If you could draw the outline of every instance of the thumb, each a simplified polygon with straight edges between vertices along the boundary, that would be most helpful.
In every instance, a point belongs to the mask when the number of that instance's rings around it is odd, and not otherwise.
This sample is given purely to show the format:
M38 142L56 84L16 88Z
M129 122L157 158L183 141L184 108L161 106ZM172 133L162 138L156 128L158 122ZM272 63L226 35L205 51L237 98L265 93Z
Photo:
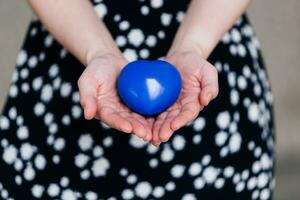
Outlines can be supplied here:
M80 102L83 107L84 111L84 115L85 119L89 120L95 117L95 116L97 109L96 97L97 93L96 84L91 80L83 76L78 81L78 85L80 97Z

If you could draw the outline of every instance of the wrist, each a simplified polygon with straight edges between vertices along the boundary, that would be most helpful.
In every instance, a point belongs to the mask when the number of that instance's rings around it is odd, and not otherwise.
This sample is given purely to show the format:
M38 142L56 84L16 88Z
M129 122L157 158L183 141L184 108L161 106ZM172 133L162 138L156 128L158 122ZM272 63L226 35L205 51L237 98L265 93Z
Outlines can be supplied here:
M201 57L206 59L208 56L205 50L202 45L198 44L197 42L193 41L189 40L191 41L186 41L178 42L174 41L170 49L167 54L167 57L178 53L193 52L200 56Z
M86 53L85 56L85 61L84 65L87 66L88 66L90 62L96 58L100 57L115 56L119 57L123 57L122 52L117 48L119 47L113 46L106 46L101 48L93 47L89 48ZM98 46L100 46L99 44Z

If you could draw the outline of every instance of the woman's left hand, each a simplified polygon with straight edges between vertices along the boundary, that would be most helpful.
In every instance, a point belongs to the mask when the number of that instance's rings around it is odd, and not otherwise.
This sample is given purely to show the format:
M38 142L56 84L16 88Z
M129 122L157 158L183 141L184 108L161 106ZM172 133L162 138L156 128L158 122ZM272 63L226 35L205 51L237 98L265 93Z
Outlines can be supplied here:
M185 51L183 52L176 52L166 57L166 60L175 66L180 73L182 80L182 88L179 96L175 103L166 110L158 115L153 125L152 131L153 133L151 143L158 147L160 143L168 141L174 131L193 121L204 107L208 105L210 101L216 97L218 93L218 76L216 68L200 55L200 54L193 51Z

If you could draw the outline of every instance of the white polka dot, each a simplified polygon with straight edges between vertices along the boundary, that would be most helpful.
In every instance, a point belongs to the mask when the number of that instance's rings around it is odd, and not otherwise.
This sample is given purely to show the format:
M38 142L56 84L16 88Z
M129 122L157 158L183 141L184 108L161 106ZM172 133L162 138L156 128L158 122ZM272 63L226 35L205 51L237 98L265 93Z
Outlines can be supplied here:
M60 93L62 97L68 97L70 95L72 87L70 83L63 83L61 86Z
M202 167L200 163L195 162L191 164L188 170L189 175L194 176L196 176L200 174L202 170Z
M193 125L193 129L198 132L202 130L203 130L203 129L205 126L205 119L202 117L198 117L198 118L194 120Z
M91 169L93 173L93 174L95 177L104 176L106 175L106 171L109 169L110 165L109 161L106 158L102 157L93 162L92 168Z
M119 24L119 26L120 30L124 31L128 29L130 26L129 22L125 20L123 21Z
M137 55L135 50L133 49L125 49L123 53L124 57L130 62L136 60L137 59Z
M224 176L227 178L231 177L234 173L234 168L230 166L227 166L224 170Z
M50 46L53 42L53 37L50 35L46 36L46 37L44 41L45 48L46 47L50 47Z
M29 90L29 84L27 83L22 83L21 88L21 89L23 93L27 93Z
M222 40L222 41L224 44L228 44L230 41L230 36L228 32L227 32L223 35Z
M35 177L35 172L31 165L27 165L25 169L24 170L24 178L28 181L30 181L34 179Z
M41 77L38 77L34 79L32 83L32 86L35 91L39 90L41 87L43 83L43 81Z
M236 188L236 192L240 192L244 190L245 186L245 183L243 182L239 182L236 186L235 190Z
M163 4L163 0L151 0L150 3L151 7L154 8L160 8Z
M144 49L140 50L139 54L141 58L145 59L148 58L150 53L148 49Z
M128 184L132 184L136 183L137 179L137 176L132 174L127 177L127 182Z
M207 183L213 183L217 177L218 175L218 170L211 166L210 166L206 168L205 168L203 172L203 176Z
M63 176L60 181L60 185L63 187L67 187L69 184L69 178L65 176Z
M53 90L50 84L45 84L47 85L43 86L41 93L41 100L47 102L49 102L51 99L53 95Z
M103 4L99 4L95 6L94 7L94 8L97 14L100 18L103 18L107 13L107 9L105 5Z
M0 129L3 130L7 130L9 128L10 124L10 123L7 117L3 116L0 116Z
M44 190L44 187L40 185L35 184L31 189L32 195L36 198L41 198L43 194Z
M156 37L153 35L149 35L146 39L146 44L150 47L154 47L156 45L157 41Z
M8 115L10 118L11 119L16 119L17 115L17 111L15 107L11 107L8 113Z
M119 47L124 47L122 46L126 45L127 41L125 37L123 36L117 36L116 41L116 42Z
M26 62L27 58L27 54L25 50L21 50L18 54L16 62L17 66L21 66Z
M22 79L26 79L28 77L29 73L28 69L26 68L22 69L20 72L20 76Z
M81 179L86 180L90 177L90 171L87 170L83 170L80 174Z
M28 66L31 68L37 67L36 66L38 62L38 60L36 56L31 56L28 61Z
M97 200L98 196L97 193L96 193L92 191L88 191L85 195L85 198L88 200Z
M256 187L257 181L256 177L252 177L248 180L247 184L247 188L248 190L252 190Z
M116 14L113 19L114 19L115 23L116 22L120 21L121 17L119 14Z
M76 195L75 191L74 193L71 189L67 189L63 191L61 197L62 200L76 200L77 199Z
M199 144L201 142L202 138L200 134L197 134L193 136L193 143L195 144Z
M202 165L204 165L204 166L209 164L211 160L211 156L210 155L207 155L203 156L203 157L201 161Z
M216 122L219 128L224 129L225 129L229 126L230 120L230 116L228 111L223 111L225 112L220 112L217 117Z
M93 140L90 134L84 134L82 135L81 135L78 141L78 144L81 149L81 150L85 151L91 149L93 144Z
M167 13L163 13L161 16L161 21L162 25L166 26L170 25L170 23L172 19L172 15Z
M57 155L55 155L52 157L53 163L58 164L60 161L60 157Z
M241 40L241 36L239 32L236 28L233 28L231 31L231 37L234 42L239 43Z
M10 145L6 148L5 148L2 156L4 161L8 164L11 164L16 160L17 156L17 149L12 145Z
M151 184L145 181L142 182L138 183L134 189L137 196L143 199L145 199L151 194L152 190L152 186L150 185Z
M260 194L260 198L261 200L265 200L269 199L270 195L270 190L267 188L266 188L262 190Z
M237 105L239 101L239 94L234 88L232 91L231 89L230 96L230 101L232 105Z
M195 179L193 183L195 188L195 189L199 190L203 188L205 185L205 180L201 177L199 177Z
M123 176L127 176L128 174L128 170L125 168L121 168L120 171L120 175Z
M20 153L23 160L29 160L32 156L35 151L35 150L34 146L33 146L28 143L23 143L20 148Z
M244 90L247 88L247 82L244 76L239 76L237 81L239 89Z
M224 186L225 180L222 178L218 178L215 182L214 186L215 184L215 188L220 189Z
M66 115L65 114L62 118L62 124L68 126L66 125L70 125L71 121L70 116Z
M248 117L250 121L254 123L258 121L259 115L259 108L257 104L255 103L251 103L248 109Z
M259 174L259 175L257 179L257 186L260 188L262 188L266 186L269 180L269 179L266 173L263 173Z
M185 166L178 164L177 164L173 166L170 171L171 175L175 178L179 178L182 177L185 170Z
M156 158L152 158L151 160L150 158L149 165L151 168L154 168L158 166L158 160Z
M53 122L54 116L52 113L47 113L46 115L45 113L44 119L44 123L47 125L49 125Z
M54 64L50 66L49 72L49 76L53 78L54 77L58 75L59 71L59 66L56 64Z
M134 192L130 189L125 189L123 190L121 195L123 199L127 200L135 198L134 197Z
M60 151L64 149L65 145L65 139L61 138L59 138L55 140L54 144L54 148L56 151Z
M141 9L141 13L144 15L148 15L149 13L149 7L147 6L142 6Z
M89 156L88 156L84 154L81 153L75 156L75 165L80 168L82 168L87 164L90 159Z
M161 153L161 160L164 162L168 162L172 160L173 160L174 156L174 152L173 151L169 146L165 146Z
M43 104L40 102L39 102L35 104L34 108L34 112L37 116L41 116L45 111L45 107L44 104Z
M131 31L130 29L130 33L129 31L127 38L128 36L129 43L130 43L136 47L140 46L143 42L144 40L144 36L143 32L139 29L132 29Z
M165 185L166 190L169 191L173 191L176 187L175 183L171 181L169 182Z
M9 96L13 98L17 96L18 94L18 87L15 85L11 85L9 89Z
M186 141L185 140L183 136L179 135L175 135L172 141L173 148L178 151L183 150L185 146Z
M137 136L133 134L130 136L129 143L130 145L135 148L139 148L137 149L145 147L147 145L147 141L146 143L142 138L140 138Z
M19 175L15 177L15 181L17 185L21 185L22 184L22 180L21 175L20 177Z
M100 146L95 146L93 149L93 155L96 157L102 156L103 154L103 148Z
M156 198L161 198L165 193L165 192L164 188L160 186L156 186L153 190L152 195Z
M186 195L185 193L181 199L182 200L197 200L196 196L195 195L191 193L187 193Z
M223 131L221 131L217 133L215 137L215 143L219 146L223 146L227 140L228 138L228 133Z
M28 138L29 136L29 132L27 127L26 126L22 126L18 128L17 131L17 135L20 140L23 140Z
M231 153L234 153L240 150L242 139L239 133L237 133L233 134L230 138L229 143L229 149Z
M46 160L44 156L40 154L38 154L35 158L34 163L36 168L40 170L43 170L45 168L47 160L46 162Z

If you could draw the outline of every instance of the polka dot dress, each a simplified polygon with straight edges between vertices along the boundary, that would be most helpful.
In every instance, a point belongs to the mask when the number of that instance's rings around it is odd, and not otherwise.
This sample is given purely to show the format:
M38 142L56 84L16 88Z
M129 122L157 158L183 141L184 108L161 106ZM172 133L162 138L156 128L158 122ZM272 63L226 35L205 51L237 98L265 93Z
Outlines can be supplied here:
M208 59L218 69L220 90L219 96L197 116L195 120L175 132L168 142L164 143L158 148L130 134L125 134L116 130L97 120L84 120L83 111L80 105L77 81L84 68L74 57L55 40L36 18L31 21L25 40L17 57L16 67L13 74L5 106L0 117L0 199L54 199L69 200L84 199L88 200L151 199L177 200L216 199L254 199L267 200L272 199L274 186L274 136L272 98L269 82L260 51L260 46L253 29L244 14L224 36ZM130 1L104 0L93 0L93 6L99 17L103 19L125 57L130 61L140 58L145 59L157 59L165 56L171 44L177 29L185 14L189 1L185 0L174 2L170 0L138 0Z

